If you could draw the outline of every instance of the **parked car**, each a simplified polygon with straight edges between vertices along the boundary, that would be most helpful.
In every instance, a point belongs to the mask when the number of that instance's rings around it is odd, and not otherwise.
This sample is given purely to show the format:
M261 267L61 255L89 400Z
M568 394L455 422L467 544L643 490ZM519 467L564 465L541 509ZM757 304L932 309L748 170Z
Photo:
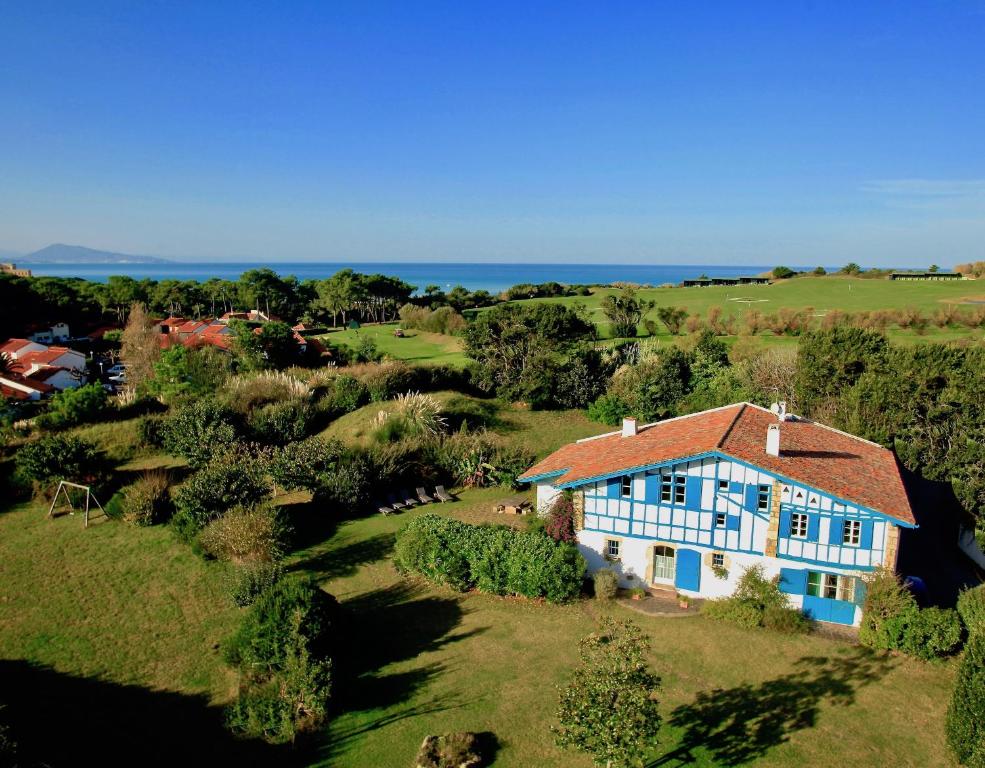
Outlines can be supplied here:
M115 376L121 375L125 373L126 367L124 364L116 364L105 370L106 375L111 378Z
M113 382L117 384L126 384L126 376L125 372L109 377L109 381Z

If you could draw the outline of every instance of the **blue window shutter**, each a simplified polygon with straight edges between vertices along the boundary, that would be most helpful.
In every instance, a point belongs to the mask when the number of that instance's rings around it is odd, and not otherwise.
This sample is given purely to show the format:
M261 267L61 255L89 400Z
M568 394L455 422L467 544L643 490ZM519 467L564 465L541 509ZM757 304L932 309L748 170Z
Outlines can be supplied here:
M727 530L740 530L740 525L741 517L738 515L727 515Z
M867 589L867 584L862 578L855 578L854 604L860 606L864 605Z
M819 527L820 517L816 514L808 514L808 522L807 541L816 542L819 540Z
M660 475L648 474L645 477L645 499L646 503L655 504L659 502L660 486Z
M842 546L843 542L844 517L833 517L831 520L828 543L834 545Z
M737 493L741 492L743 487L742 483L736 481L732 481L729 483L728 492L731 493Z
M860 548L865 549L871 549L873 541L873 522L870 520L863 520L861 524L860 541Z
M687 477L685 483L685 507L694 510L701 510L701 505L702 486L703 482L701 477Z
M835 623L850 625L854 623L855 608L855 604L846 601L834 600L828 600L830 606L828 620Z
M781 510L780 514L779 529L779 537L789 537L791 529L791 512L788 510Z
M755 485L747 485L745 489L745 496L744 505L747 510L751 512L756 512L758 508L758 487Z
M618 478L610 478L607 482L607 498L620 498L621 494L621 478L617 477Z
M698 551L686 549L676 549L675 584L677 588L693 591L699 591L700 585L700 577L701 557Z
M781 568L780 572L779 589L784 593L796 595L806 595L807 579L808 570L785 568Z

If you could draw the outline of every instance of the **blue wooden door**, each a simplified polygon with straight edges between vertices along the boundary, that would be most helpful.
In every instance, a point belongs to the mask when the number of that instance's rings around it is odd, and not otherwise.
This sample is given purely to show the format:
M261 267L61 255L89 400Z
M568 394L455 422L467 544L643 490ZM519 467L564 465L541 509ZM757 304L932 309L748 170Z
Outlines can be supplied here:
M700 575L701 557L698 551L686 549L677 549L676 554L676 565L675 584L676 588L697 592L700 588Z
M846 601L806 595L803 601L803 611L811 618L817 621L822 621L850 625L854 624L855 607L854 603Z

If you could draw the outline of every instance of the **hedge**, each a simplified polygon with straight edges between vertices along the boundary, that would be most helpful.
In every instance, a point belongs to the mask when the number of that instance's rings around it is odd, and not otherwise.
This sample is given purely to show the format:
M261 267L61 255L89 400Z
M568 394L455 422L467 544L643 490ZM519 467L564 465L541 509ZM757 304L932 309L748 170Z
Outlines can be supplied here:
M573 544L557 542L540 532L527 532L500 525L471 525L432 514L426 514L414 520L398 534L394 560L399 569L418 573L430 580L462 591L473 588L499 595L520 595L530 598L542 597L557 604L571 599L579 594L586 567L585 561Z

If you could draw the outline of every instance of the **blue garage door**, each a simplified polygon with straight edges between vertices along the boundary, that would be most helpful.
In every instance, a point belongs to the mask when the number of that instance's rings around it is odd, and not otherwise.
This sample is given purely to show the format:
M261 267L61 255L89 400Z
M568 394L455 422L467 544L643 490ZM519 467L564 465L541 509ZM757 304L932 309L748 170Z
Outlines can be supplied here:
M678 549L676 553L676 564L675 587L691 591L699 591L700 585L700 575L701 557L698 551L686 549Z
M806 595L803 600L803 607L804 613L814 620L850 625L854 624L855 606L852 602Z

